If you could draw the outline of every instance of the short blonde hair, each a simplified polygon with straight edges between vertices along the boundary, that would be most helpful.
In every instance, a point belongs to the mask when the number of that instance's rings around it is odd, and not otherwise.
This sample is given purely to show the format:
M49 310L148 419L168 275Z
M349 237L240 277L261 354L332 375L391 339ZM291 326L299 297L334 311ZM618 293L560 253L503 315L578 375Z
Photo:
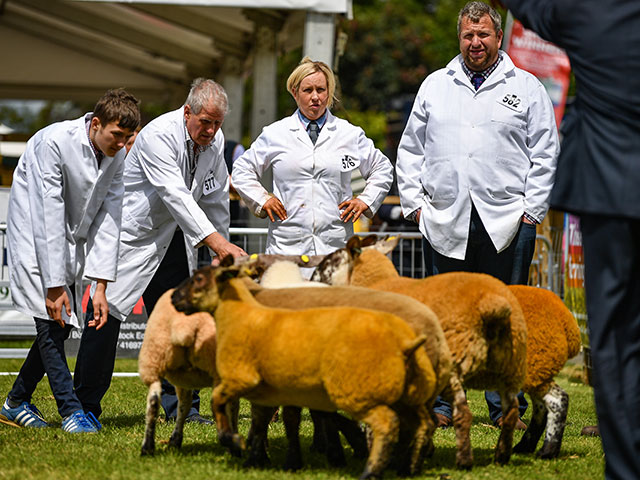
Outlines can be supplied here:
M321 72L324 74L327 81L327 86L329 99L328 104L328 108L331 108L336 100L335 94L336 84L334 73L326 63L319 61L313 61L308 57L304 57L299 64L288 77L286 86L288 91L294 98L298 90L303 79L308 76L317 72Z

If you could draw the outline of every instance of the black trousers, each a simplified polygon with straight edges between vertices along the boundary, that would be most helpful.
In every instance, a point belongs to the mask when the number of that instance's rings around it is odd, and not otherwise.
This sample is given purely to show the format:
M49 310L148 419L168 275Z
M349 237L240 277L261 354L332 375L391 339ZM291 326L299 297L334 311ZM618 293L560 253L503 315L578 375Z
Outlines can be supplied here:
M605 457L605 474L607 479L623 479L640 478L640 219L615 218L592 215L584 215L580 217L585 265L585 281L589 336L593 368L594 393L599 426Z
M99 330L88 327L87 323L93 316L93 306L90 300L85 317L85 324L78 353L74 377L75 390L85 412L91 412L98 418L102 412L101 402L111 383L116 355L118 338L121 322L110 314L105 326ZM175 287L189 275L188 265L182 232L177 230L158 269L143 294L143 299L148 314L150 314L161 295L169 289ZM162 387L162 405L167 417L175 417L177 412L177 398L174 387L168 382L163 380ZM188 415L198 413L200 401L198 393L194 391L192 407Z

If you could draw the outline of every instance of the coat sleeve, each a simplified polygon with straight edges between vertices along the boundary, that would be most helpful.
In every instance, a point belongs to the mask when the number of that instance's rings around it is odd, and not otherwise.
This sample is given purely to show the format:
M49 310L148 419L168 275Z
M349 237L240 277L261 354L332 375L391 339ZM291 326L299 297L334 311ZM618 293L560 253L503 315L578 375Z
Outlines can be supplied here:
M393 167L390 161L379 149L375 148L373 141L367 137L362 129L358 128L358 151L360 158L360 165L359 169L366 182L365 188L358 198L368 205L369 209L364 213L367 217L372 218L379 208L390 189L393 181Z
M271 165L271 159L273 154L270 150L268 135L264 130L259 137L254 141L250 148L246 151L234 162L232 171L231 182L236 190L252 212L257 216L262 216L262 207L270 197L269 192L261 185L260 180L263 175Z
M421 174L425 156L425 144L426 132L429 115L425 108L424 99L425 81L418 92L398 147L396 167L396 172L398 188L403 215L405 219L422 205L421 201L424 194L421 182Z
M553 34L559 31L556 25L556 10L558 7L558 0L503 0L504 4L521 23L527 28L534 31L544 39L558 44L559 39Z
M178 145L174 144L174 139L169 135L156 134L150 137L139 135L135 142L140 144L137 149L137 159L144 174L184 233L197 244L216 230L211 221L195 199L185 183L184 174L180 166L180 157L181 151Z
M35 250L40 272L46 288L66 285L67 244L65 226L65 205L63 195L63 172L60 146L52 139L47 139L41 141L35 148L34 157L30 163L27 177L28 193Z
M530 81L535 84L530 94L527 127L527 145L529 149L531 165L526 177L524 211L540 223L548 211L551 192L555 177L557 157L559 153L559 143L553 107L551 101L542 84L536 79L531 76Z
M122 207L124 192L123 174L124 166L124 159L122 159L113 178L108 192L89 230L86 248L86 260L84 276L93 280L100 279L110 281L115 281L121 228Z

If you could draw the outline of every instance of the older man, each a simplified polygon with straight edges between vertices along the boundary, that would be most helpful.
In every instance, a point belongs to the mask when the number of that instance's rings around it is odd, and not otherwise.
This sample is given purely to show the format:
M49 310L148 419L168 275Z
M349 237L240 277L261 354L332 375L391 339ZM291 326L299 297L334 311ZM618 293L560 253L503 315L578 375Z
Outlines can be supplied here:
M184 106L160 116L141 130L128 156L124 173L125 188L116 282L109 286L110 321L99 331L84 329L75 370L75 389L84 409L99 417L101 410L100 402L110 385L120 324L127 318L141 295L149 313L162 293L188 277L197 266L197 248L204 245L219 257L245 255L244 251L227 240L229 221L229 177L224 158L224 137L220 129L228 109L228 101L224 89L212 80L200 78L194 81ZM174 395L163 395L163 406L168 417L175 417L177 401ZM196 394L189 418L193 421L206 422L198 413L199 402ZM92 317L88 311L87 320Z
M444 68L428 76L421 86L399 145L396 168L401 205L406 218L415 220L426 239L423 243L427 267L434 274L452 271L467 271L491 274L507 283L526 283L535 244L536 226L546 215L555 171L558 141L552 104L542 84L532 75L516 67L506 53L499 50L502 40L501 17L494 9L482 2L470 2L459 12L458 29L460 53ZM495 394L489 394L490 414L493 421L500 425L502 413ZM442 426L451 422L451 410L448 405L441 405L435 409Z

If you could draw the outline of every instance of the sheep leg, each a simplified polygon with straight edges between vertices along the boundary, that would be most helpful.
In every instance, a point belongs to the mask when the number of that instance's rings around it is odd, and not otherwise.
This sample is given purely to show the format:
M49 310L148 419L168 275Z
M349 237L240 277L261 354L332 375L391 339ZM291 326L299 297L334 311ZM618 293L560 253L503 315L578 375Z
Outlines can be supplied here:
M243 466L246 467L262 467L270 463L266 449L268 426L276 408L251 404L251 425L247 440L248 448L248 457Z
M322 412L317 410L310 409L309 412L314 426L313 433L313 438L312 443L310 449L312 452L325 453L327 448L327 444L326 433L324 428L322 424L323 420Z
M326 454L329 465L335 467L341 467L346 465L346 461L343 448L340 437L338 428L331 413L327 412L321 412L322 416L322 425L324 429L327 442Z
M415 409L418 416L418 424L414 434L413 446L411 455L410 468L410 474L415 475L421 471L423 459L422 453L425 445L431 441L431 436L436 429L436 425L426 406L419 406Z
M568 394L557 384L553 383L551 389L543 398L548 414L546 433L542 448L538 451L537 456L544 459L558 458L560 450L567 417L569 402Z
M242 394L250 390L251 387L241 388L237 386L235 387L223 381L213 389L212 398L213 409L218 429L218 437L221 444L229 449L230 453L234 456L241 457L243 451L246 447L243 439L239 434L234 432L227 414L227 404L233 401L237 401ZM254 386L260 381L256 379L253 386Z
M141 456L149 455L153 455L155 448L155 432L161 393L161 385L159 380L158 380L151 383L147 397L147 402L145 420L145 432L141 452Z
M338 429L345 437L352 449L356 458L367 458L369 452L365 433L358 423L336 412L330 414Z
M531 394L530 395L532 402L532 415L528 426L520 441L513 449L513 453L533 453L535 450L538 442L544 431L547 420L547 409L542 398L535 393Z
M289 471L295 471L300 469L303 466L299 435L299 428L301 416L301 408L292 406L287 406L282 408L282 418L285 429L286 436L288 440L288 447L283 468ZM317 428L314 421L314 429L318 429Z
M192 390L183 388L176 386L175 388L178 401L178 405L175 426L169 441L169 446L175 448L179 448L182 446L183 438L184 425L186 418L191 406L193 396L192 395Z
M393 446L397 443L399 434L399 419L397 414L389 407L385 405L380 405L368 411L361 420L368 424L372 430L373 440L369 456L364 470L359 480L373 478L381 478L384 469L390 461Z
M518 402L516 393L501 391L500 394L503 407L503 423L494 458L494 462L503 465L509 462L512 450L513 434L515 429L515 425L519 416L518 407Z
M461 469L470 469L473 464L473 457L470 438L470 431L472 420L472 414L467 402L466 395L458 378L452 378L450 384L453 395L453 423L456 439L456 466Z

